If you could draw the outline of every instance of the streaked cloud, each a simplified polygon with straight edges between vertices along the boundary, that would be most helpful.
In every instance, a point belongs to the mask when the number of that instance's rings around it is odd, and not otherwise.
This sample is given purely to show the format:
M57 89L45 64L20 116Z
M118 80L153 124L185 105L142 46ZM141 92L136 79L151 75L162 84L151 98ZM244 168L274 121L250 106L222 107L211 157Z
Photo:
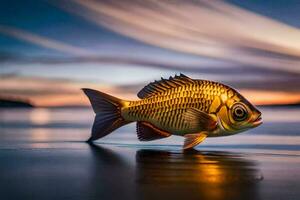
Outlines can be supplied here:
M65 72L72 72L73 76L64 76L69 79L74 78L76 73L80 73L79 80L84 81L93 82L112 83L117 84L121 81L116 81L105 74L112 73L123 72L132 68L138 74L142 74L143 71L153 71L152 75L145 75L143 78L133 77L129 73L127 79L121 82L126 85L123 88L132 86L136 89L136 86L142 87L148 82L163 76L166 78L173 75L177 72L191 74L193 78L204 79L209 79L222 82L230 85L238 89L250 89L277 91L287 91L300 92L300 83L299 74L282 70L274 70L250 66L228 66L216 63L201 63L201 60L191 62L187 59L184 64L171 61L165 61L124 57L96 56L85 56L61 58L53 57L29 57L17 55L7 55L0 59L3 63L11 63L6 68L4 64L2 69L12 68L12 65L20 65L20 67L14 67L15 70L20 69L26 75L27 67L31 70L43 71L43 66L48 72L55 73L59 73L59 68L64 68ZM93 71L98 75L88 75L82 71ZM119 77L116 73L113 77ZM110 71L106 70L109 65Z
M158 56L156 60L152 59L139 58L135 57L105 56L78 56L60 57L38 56L31 57L13 54L0 54L0 63L31 64L47 64L52 65L73 64L90 63L109 64L113 64L122 65L125 67L135 66L139 67L143 67L159 69L163 69L196 73L233 74L245 72L246 73L256 73L281 74L293 76L293 75L298 76L298 73L291 72L287 72L282 69L275 70L267 69L251 66L238 65L231 63L227 63L215 61L207 62L204 61L199 58L198 61L193 60L191 61L187 58L184 63L177 63L176 60L177 59L165 61L159 60Z
M108 28L112 30L149 44L174 50L223 60L227 60L248 66L253 66L287 71L300 73L300 30L296 28L245 10L225 2L221 1L136 1L99 1L89 0L85 1L73 0L75 4L61 4L60 6L87 19L92 22Z
M28 42L36 45L66 53L73 55L95 55L91 51L77 47L65 43L60 41L55 40L35 34L18 28L2 25L0 23L0 34L4 34L10 37L16 38L16 39Z

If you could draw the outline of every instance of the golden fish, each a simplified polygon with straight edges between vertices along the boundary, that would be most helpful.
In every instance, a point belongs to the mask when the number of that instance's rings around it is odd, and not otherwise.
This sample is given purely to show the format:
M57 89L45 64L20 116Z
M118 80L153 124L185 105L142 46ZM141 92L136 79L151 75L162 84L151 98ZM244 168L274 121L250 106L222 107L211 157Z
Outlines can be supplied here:
M168 137L171 135L176 135L185 137L183 149L192 148L200 143L207 137L213 137L231 135L257 126L262 123L261 112L256 108L234 89L221 83L205 80L194 80L182 74L171 78L153 82L144 87L137 95L142 100L134 101L125 101L93 89L83 89L84 93L87 95L96 114L94 123L92 129L92 137L87 141L93 141L105 136L123 125L137 121L137 131L138 139L142 141L148 141Z

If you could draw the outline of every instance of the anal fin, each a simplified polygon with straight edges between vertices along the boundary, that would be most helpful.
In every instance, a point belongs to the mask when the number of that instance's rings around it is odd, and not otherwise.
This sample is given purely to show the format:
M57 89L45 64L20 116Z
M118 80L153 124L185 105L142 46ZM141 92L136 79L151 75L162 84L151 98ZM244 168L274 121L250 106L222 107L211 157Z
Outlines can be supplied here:
M139 140L142 141L148 141L165 138L170 136L171 134L168 132L162 130L156 127L150 123L146 122L137 122L137 135Z
M187 134L183 136L185 137L183 149L188 149L192 148L197 145L204 141L207 136L204 131L199 133L193 134Z

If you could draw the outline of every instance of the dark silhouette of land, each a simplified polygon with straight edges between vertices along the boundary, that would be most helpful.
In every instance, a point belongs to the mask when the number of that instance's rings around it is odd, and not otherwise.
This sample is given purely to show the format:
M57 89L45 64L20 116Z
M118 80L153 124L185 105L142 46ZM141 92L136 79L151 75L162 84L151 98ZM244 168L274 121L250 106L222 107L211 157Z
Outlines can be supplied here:
M1 98L0 96L0 108L32 108L35 106L28 101L23 99L15 99Z

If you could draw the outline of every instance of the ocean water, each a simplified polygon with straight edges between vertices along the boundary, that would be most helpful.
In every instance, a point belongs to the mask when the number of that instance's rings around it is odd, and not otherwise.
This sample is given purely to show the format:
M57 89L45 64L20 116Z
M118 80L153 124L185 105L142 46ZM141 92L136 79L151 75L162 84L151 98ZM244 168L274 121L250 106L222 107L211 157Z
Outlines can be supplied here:
M83 108L69 109L47 108L25 109L0 109L0 199L55 199L59 198L70 199L164 199L168 198L179 199L287 199L300 199L300 108L277 107L275 108L260 108L263 114L263 125L243 133L231 136L215 138L208 138L193 151L184 152L180 149L184 138L174 136L161 140L146 142L137 141L134 123L123 127L92 145L84 143L89 137L94 115L92 110Z
M35 109L6 109L0 110L0 123L1 139L0 144L2 148L29 147L33 147L37 145L41 148L46 147L57 142L79 142L86 141L90 135L90 131L94 117L94 112L90 109L57 109L37 108ZM196 148L199 149L229 149L233 148L236 151L248 151L245 149L251 149L251 151L264 152L275 152L291 154L298 154L300 150L300 108L295 108L284 107L280 108L261 108L263 115L263 125L251 130L232 136L213 138L209 138ZM135 129L135 122L120 128L111 134L96 142L103 144L125 145L148 147L159 146L164 149L180 149L183 141L183 137L174 136L165 139L148 142L141 142L137 140Z

